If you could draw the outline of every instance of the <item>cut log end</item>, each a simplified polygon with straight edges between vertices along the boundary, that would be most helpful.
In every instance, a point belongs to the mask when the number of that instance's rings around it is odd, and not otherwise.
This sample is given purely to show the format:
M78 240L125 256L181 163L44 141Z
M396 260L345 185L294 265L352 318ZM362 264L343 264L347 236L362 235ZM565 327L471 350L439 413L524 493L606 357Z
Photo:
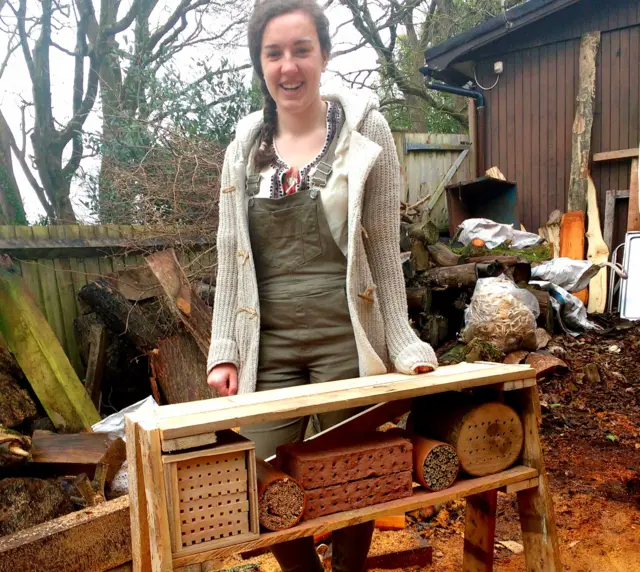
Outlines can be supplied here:
M442 490L451 486L457 477L459 470L459 461L454 448L446 443L434 447L426 458L422 468L425 481L429 488L434 491Z
M284 479L272 482L265 489L260 499L259 506L259 520L261 525L268 530L274 531L286 529L295 525L301 518L304 508L304 491L296 482L290 479Z

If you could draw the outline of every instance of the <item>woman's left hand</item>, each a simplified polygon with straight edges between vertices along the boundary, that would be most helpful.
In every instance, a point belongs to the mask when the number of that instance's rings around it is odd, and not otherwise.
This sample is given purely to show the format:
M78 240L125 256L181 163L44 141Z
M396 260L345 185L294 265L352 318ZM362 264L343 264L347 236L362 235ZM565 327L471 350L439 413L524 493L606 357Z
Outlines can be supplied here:
M423 365L419 365L421 366L416 366L414 369L414 373L418 374L427 373L428 373L434 370L431 366Z

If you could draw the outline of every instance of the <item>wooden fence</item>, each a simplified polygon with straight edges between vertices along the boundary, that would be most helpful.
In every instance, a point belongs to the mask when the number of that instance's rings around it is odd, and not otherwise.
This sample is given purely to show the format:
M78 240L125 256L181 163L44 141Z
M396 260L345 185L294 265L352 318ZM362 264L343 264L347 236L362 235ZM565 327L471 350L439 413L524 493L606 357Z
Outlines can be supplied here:
M448 213L444 188L448 184L475 179L475 168L472 155L469 135L454 134L405 133L394 132L394 138L403 176L404 187L401 194L402 200L413 205L422 198L430 195L430 199L425 204L430 207L430 218L441 231L448 231Z
M142 254L153 249L175 246L180 261L188 275L198 275L209 272L215 261L215 254L206 240L191 237L154 233L144 228L122 225L63 225L59 226L0 226L0 254L9 254L31 293L38 303L79 376L84 378L84 367L81 361L73 326L74 318L82 313L81 303L76 294L84 285L100 276L108 275L120 271L147 267Z

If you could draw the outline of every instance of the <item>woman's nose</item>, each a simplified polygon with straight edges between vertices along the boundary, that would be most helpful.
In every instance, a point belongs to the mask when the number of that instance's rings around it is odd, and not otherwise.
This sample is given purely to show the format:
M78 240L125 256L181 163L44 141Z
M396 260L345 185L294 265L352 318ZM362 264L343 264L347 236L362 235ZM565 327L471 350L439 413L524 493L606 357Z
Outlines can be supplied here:
M285 55L285 56L282 62L281 71L284 74L289 73L293 73L297 71L297 65L294 59L291 55Z

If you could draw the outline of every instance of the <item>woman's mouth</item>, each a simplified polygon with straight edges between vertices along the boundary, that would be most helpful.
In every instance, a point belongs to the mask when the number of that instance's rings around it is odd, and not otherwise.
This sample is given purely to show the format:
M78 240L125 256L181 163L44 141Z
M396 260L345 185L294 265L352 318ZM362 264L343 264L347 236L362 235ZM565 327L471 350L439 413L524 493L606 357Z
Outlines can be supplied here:
M288 92L294 92L301 88L303 84L303 82L300 82L296 83L284 83L280 84L280 87L284 90Z

